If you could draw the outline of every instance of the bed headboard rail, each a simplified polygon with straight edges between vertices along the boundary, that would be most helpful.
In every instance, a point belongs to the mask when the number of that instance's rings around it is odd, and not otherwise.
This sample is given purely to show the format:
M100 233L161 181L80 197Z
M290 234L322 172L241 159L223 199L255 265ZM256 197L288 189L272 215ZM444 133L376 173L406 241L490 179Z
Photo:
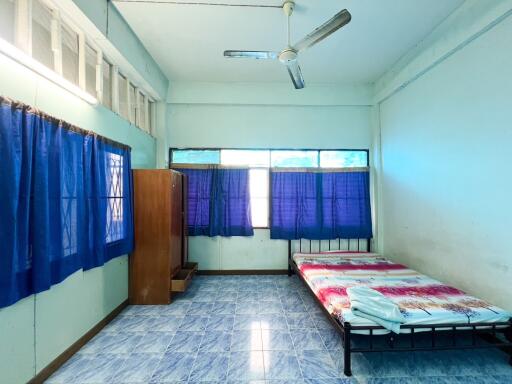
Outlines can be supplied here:
M370 252L371 244L371 239L339 239L323 240L301 239L297 240L288 240L288 258L291 259L292 255L297 252L304 253L309 253L334 250L362 252Z

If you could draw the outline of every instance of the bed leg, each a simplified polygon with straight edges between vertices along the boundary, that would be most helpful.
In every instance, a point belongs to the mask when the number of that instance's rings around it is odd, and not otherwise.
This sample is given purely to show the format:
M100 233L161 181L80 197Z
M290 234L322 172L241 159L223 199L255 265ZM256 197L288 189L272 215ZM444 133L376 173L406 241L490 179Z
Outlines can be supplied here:
M506 339L510 342L512 342L512 319L511 322L511 327L510 327L505 331L505 335ZM512 367L512 347L510 347L508 348L509 360L509 365L511 365Z
M292 267L291 266L289 262L288 267L288 276L291 277L293 273Z
M343 325L344 330L343 335L344 358L344 372L345 376L352 376L351 367L351 324L347 322L346 321Z

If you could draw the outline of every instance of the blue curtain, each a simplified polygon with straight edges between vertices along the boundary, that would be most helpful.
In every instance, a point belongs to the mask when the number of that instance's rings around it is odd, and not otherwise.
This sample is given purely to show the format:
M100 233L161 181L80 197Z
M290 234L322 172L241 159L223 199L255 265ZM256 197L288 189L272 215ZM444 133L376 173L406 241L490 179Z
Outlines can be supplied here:
M369 173L360 171L354 172L291 172L271 171L271 239L337 239L368 239L372 237L372 229L369 184Z
M253 236L250 206L249 179L249 169L222 169L211 167L206 169L174 168L188 176L188 232L190 236Z
M48 289L79 269L87 269L99 266L111 258L128 252L132 249L133 237L129 148L119 145L36 111L25 105L0 97L0 245L0 308L10 305L27 296Z

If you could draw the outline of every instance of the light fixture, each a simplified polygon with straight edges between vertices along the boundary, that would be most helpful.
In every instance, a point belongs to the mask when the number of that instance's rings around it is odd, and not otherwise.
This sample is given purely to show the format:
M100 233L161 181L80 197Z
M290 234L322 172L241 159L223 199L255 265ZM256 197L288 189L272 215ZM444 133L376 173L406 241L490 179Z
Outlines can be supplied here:
M9 58L42 76L89 103L95 106L98 102L97 99L80 88L45 66L34 59L21 50L4 40L0 38L0 52Z

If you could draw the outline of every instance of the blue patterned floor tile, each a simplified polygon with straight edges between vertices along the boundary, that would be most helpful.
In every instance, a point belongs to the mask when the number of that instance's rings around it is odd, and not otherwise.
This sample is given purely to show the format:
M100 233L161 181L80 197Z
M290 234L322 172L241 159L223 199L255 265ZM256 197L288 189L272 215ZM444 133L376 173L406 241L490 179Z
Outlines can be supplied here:
M247 351L262 350L262 331L259 329L253 329L251 330L245 330L233 332L231 343L231 351Z
M305 383L308 384L356 384L358 383L357 379L353 378L326 378L322 379L305 379Z
M285 330L262 330L262 342L263 350L271 351L275 350L286 351L290 351L294 350L294 347L291 336L289 331Z
M176 331L185 318L186 317L180 316L174 316L162 316L156 317L151 330L155 331L172 332Z
M171 341L174 336L174 333L162 332L155 331L151 332L148 332L143 335L138 343L135 348L135 352L140 353L164 353Z
M228 380L265 380L263 353L262 351L251 351L249 352L231 352L230 355L228 375Z
M282 306L280 302L276 301L274 302L270 301L268 302L259 302L259 308L258 310L261 315L283 315L284 313Z
M191 369L195 360L195 354L183 353L176 353L174 352L165 354L160 361L151 379L151 383L167 383L172 382L187 381L189 377Z
M237 302L236 307L236 315L255 315L259 314L259 306L257 301L245 301L241 302Z
M88 384L109 383L116 372L123 364L127 357L128 356L111 354L105 355L100 354L92 358L88 364L87 370L82 372L82 373L74 378L73 383Z
M289 313L307 313L307 312L306 308L302 302L299 303L282 301L281 304L284 311L284 312Z
M225 353L199 352L197 356L188 381L214 381L225 382L227 375L229 358L229 354Z
M286 319L290 330L295 329L312 329L316 328L313 321L308 313L286 313Z
M183 301L176 301L178 302L173 302L164 309L161 313L162 315L169 316L173 315L176 316L183 316L186 314L192 303L191 302Z
M198 351L201 343L204 336L204 332L182 331L177 331L172 340L169 344L167 348L167 352L185 352L190 353Z
M271 330L288 330L288 324L284 315L261 315L260 318L261 325L261 329L266 330L266 329Z
M339 377L337 369L329 354L322 351L297 351L297 356L304 378L310 378L314 379L325 378L335 378Z
M319 329L319 333L326 348L326 349L331 350L339 350L343 349L342 343L341 336L336 330L332 329Z
M208 317L206 316L186 316L184 318L179 326L178 330L185 331L203 331L206 329L206 325L208 321Z
M215 291L204 291L202 292L197 292L192 301L194 302L207 303L213 303L216 299L217 292Z
M187 315L208 315L212 313L213 303L192 302L187 312Z
M213 331L207 331L204 336L201 342L199 349L200 352L230 352L232 334L231 332Z
M223 291L219 292L216 296L216 301L219 302L235 302L237 301L238 293L235 289L231 291Z
M242 291L238 293L237 301L237 305L238 304L242 302L257 302L259 299L259 294L258 292L250 291Z
M47 380L46 379L45 383L50 384L67 384L74 383L74 378L80 376L85 373L89 370L89 364L93 357L92 355L82 355L76 354L70 359L56 372Z
M295 351L265 351L263 355L265 371L265 380L280 379L285 379L289 380L296 379L302 379L302 375L296 356Z
M235 313L236 307L236 303L234 302L222 301L216 301L213 306L211 312L211 314L229 315L234 315Z
M211 315L208 320L206 327L206 331L232 331L234 323L235 316L231 315Z
M164 354L133 353L129 356L120 367L120 368L115 371L111 381L114 383L145 383L149 382L161 359Z
M292 333L292 337L294 346L297 351L302 350L318 350L325 351L326 349L322 339L318 331L314 330L304 329Z
M257 315L235 315L234 320L233 330L235 331L240 330L247 330L256 329L260 330L261 328L261 324L260 320L261 318Z

